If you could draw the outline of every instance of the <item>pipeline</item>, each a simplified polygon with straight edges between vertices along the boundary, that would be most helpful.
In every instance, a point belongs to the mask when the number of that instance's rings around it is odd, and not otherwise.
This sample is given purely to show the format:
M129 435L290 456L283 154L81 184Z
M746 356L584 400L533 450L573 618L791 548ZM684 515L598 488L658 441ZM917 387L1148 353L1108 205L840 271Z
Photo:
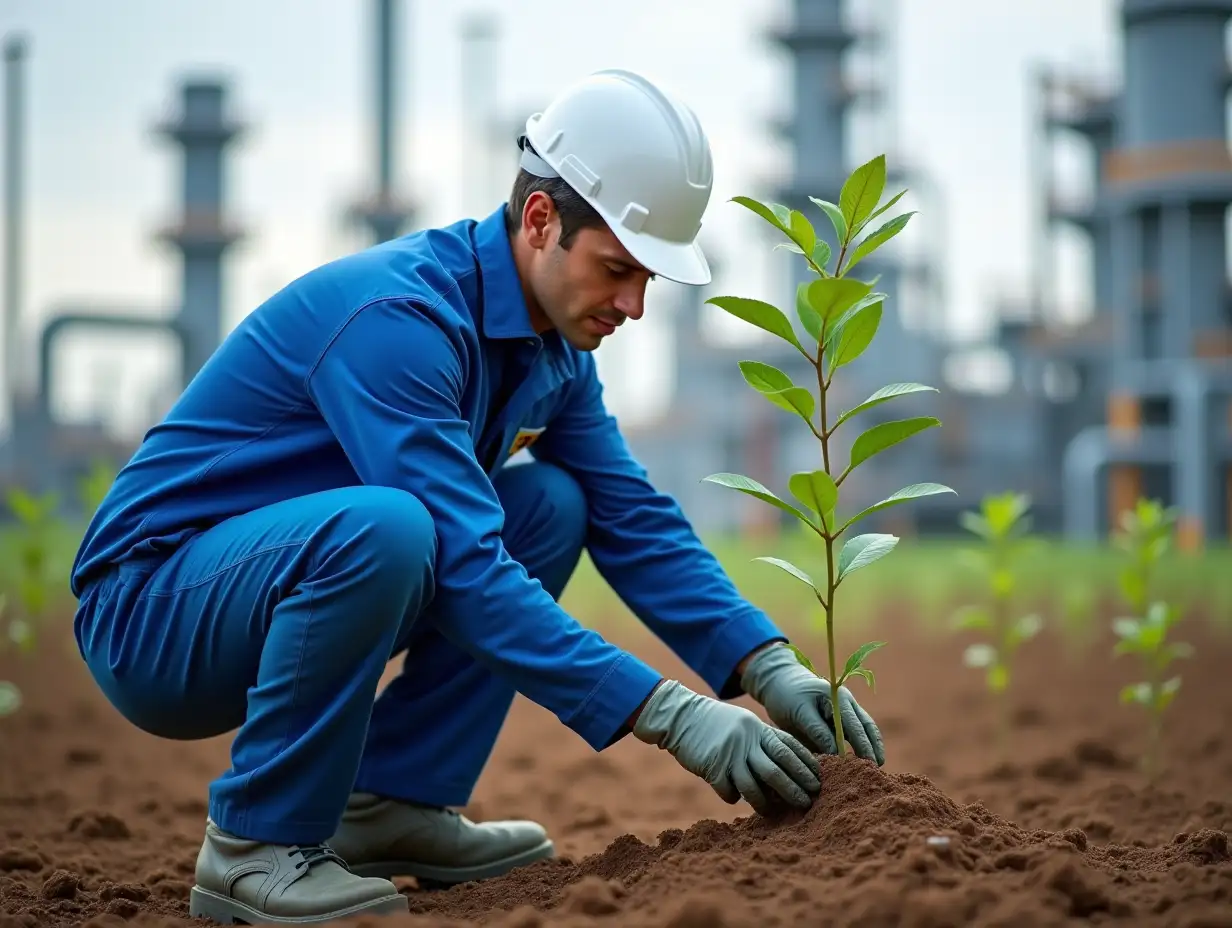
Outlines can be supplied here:
M52 352L56 342L67 330L79 328L97 328L130 331L159 331L168 332L174 336L180 348L182 366L189 356L191 334L178 318L163 318L134 315L102 315L86 311L62 312L52 318L42 330L39 347L39 387L37 393L41 421L48 423L54 422L51 411L51 386L54 382L54 365Z
M1118 371L1117 384L1140 399L1172 399L1173 425L1144 427L1130 435L1102 426L1092 426L1078 433L1065 448L1063 463L1064 534L1072 540L1094 542L1099 536L1100 473L1109 464L1164 465L1171 467L1173 495L1180 514L1205 534L1211 509L1211 489L1214 465L1232 463L1232 451L1227 440L1215 441L1216 426L1211 417L1213 399L1232 399L1232 367L1213 367L1199 360L1135 362Z

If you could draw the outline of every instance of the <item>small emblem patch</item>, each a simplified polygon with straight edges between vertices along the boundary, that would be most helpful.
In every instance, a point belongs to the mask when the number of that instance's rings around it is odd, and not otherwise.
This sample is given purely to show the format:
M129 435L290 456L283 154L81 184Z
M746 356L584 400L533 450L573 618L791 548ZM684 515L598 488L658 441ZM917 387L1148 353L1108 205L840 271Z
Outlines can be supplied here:
M527 448L535 442L544 431L544 427L537 428L524 428L519 430L511 444L508 455L511 456Z

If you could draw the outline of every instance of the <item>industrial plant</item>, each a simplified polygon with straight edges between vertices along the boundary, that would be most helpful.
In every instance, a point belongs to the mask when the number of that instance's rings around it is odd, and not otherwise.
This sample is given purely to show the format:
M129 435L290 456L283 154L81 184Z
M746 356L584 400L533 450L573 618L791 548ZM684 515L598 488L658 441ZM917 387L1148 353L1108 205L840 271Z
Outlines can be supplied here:
M861 429L889 419L932 414L943 422L862 466L843 486L843 508L853 513L909 484L934 480L957 491L881 512L868 524L906 535L956 532L958 514L992 491L1019 490L1030 494L1035 529L1085 541L1101 539L1139 495L1155 496L1180 509L1180 539L1191 548L1232 535L1232 314L1229 308L1226 221L1232 186L1225 106L1230 79L1224 41L1232 0L1123 0L1117 10L1123 52L1120 87L1095 87L1046 67L1023 77L1039 97L1039 138L1082 139L1094 166L1091 196L1079 202L1062 193L1045 170L1039 172L1038 280L1046 281L1052 237L1064 226L1088 237L1093 285L1091 315L1080 324L1065 323L1048 286L986 308L995 323L989 345L1009 361L1008 387L995 393L964 390L946 381L947 362L959 351L941 326L945 298L938 258L884 245L858 272L888 296L873 349L835 380L831 408L849 409L884 384L909 381L937 387L862 413L837 440L840 461ZM84 327L155 329L170 333L179 347L182 384L189 381L223 338L222 289L229 248L245 234L228 219L227 148L244 129L231 115L227 83L194 77L177 88L177 113L160 128L169 152L181 162L179 221L159 234L174 248L183 271L178 303L165 316L101 314L89 306L63 307L27 347L16 329L23 297L25 43L15 36L5 44L4 335L10 430L0 451L0 482L44 490L67 489L100 458L120 467L132 451L100 426L56 422L48 398L57 374L53 348L63 332ZM766 506L700 480L717 471L740 471L781 492L791 472L819 467L817 440L801 422L743 386L736 361L747 357L769 362L806 384L811 371L793 348L767 340L736 347L711 338L713 288L685 289L671 312L674 391L661 417L627 431L632 449L658 487L674 496L702 533L780 530ZM791 21L767 38L791 60L791 119L777 128L792 154L791 177L749 194L802 210L831 242L834 232L808 198L836 200L854 164L849 151L851 109L872 109L894 95L847 81L843 62L864 43L881 50L874 72L891 82L896 54L881 32L894 24L860 20L861 5L840 0L793 0ZM372 5L375 47L372 195L351 212L378 243L416 229L414 203L393 185L398 129L397 0L377 0ZM886 193L909 188L926 223L933 190L926 173L890 149ZM804 262L782 254L784 308L791 317L796 285L809 279ZM24 375L24 355L37 358L37 371Z

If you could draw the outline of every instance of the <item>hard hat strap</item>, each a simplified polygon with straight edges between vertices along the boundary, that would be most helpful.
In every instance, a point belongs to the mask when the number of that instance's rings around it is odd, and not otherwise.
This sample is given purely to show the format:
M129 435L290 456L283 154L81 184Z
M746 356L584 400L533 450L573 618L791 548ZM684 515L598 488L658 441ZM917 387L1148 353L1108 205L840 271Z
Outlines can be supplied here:
M529 173L544 178L555 178L561 176L548 163L536 154L531 146L527 136L523 135L518 138L518 145L521 150L520 166Z

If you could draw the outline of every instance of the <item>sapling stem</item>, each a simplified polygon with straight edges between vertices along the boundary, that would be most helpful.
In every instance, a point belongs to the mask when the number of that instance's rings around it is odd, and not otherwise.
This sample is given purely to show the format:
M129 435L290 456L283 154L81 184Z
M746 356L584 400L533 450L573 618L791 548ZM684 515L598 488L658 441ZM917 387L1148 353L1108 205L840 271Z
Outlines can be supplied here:
M845 755L845 741L839 702L839 679L836 658L834 636L834 606L836 587L834 548L835 537L832 527L823 525L827 570L827 588L825 616L826 622L828 660L831 685L830 697L837 752L839 756ZM823 466L827 475L831 470L830 465L829 432L827 426L827 393L829 382L825 375L824 362L824 352L820 348L813 362L817 375L819 391L820 438Z

